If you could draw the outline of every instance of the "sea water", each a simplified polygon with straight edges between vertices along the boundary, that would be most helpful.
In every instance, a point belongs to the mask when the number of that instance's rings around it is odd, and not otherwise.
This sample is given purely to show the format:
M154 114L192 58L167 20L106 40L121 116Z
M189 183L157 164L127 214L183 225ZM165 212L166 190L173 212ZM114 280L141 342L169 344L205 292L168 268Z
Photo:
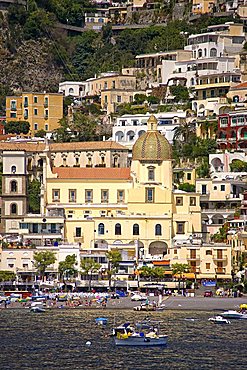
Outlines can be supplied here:
M90 370L125 369L129 370L156 369L200 370L209 369L216 370L247 369L247 321L232 320L231 325L219 325L208 322L208 318L212 316L212 312L168 311L150 313L148 316L155 320L160 320L161 334L169 335L168 346L164 348L132 348L126 347L116 348L112 338L108 336L114 322L119 325L124 322L132 322L144 319L148 314L134 312L130 310L103 310L62 309L47 310L43 313L32 313L27 309L1 309L0 314L0 370L12 369L32 370L45 369L79 369ZM110 318L107 327L101 328L95 324L95 318L101 316ZM91 342L90 347L86 342Z

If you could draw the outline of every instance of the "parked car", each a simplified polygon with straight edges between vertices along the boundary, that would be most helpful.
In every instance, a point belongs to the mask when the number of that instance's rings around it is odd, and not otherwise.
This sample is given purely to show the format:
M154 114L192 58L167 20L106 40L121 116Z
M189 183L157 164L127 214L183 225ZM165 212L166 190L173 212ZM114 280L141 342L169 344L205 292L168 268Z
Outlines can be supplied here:
M139 294L136 294L131 297L131 301L144 301L148 298L147 297Z
M204 297L213 297L213 292L210 290L204 292Z

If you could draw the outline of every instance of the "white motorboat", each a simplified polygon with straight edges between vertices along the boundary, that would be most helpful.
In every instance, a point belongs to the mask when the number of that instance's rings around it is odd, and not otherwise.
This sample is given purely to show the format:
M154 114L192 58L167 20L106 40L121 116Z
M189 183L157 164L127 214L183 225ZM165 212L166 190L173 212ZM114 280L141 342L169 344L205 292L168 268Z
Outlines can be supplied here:
M245 313L239 312L235 310L230 310L226 311L220 314L222 317L232 319L247 319L247 314Z
M219 316L212 317L207 320L210 321L216 324L231 324L231 322L225 318L221 317L223 316L217 315Z

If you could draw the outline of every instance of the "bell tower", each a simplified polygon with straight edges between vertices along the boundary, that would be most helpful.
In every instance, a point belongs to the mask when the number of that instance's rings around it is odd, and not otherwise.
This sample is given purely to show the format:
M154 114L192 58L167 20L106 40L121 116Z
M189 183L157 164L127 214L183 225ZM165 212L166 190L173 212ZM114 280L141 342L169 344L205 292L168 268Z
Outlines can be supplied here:
M3 151L2 157L3 163L2 188L2 219L4 232L8 234L15 234L19 232L19 223L22 218L26 215L27 211L27 160L25 151L13 151Z

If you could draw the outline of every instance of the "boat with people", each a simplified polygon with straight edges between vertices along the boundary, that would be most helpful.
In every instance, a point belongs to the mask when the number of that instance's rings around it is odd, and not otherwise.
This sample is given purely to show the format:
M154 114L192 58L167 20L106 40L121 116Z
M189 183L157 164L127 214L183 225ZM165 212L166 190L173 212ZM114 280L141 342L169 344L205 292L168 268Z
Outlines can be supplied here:
M247 319L247 313L240 312L235 310L229 310L227 311L226 311L220 314L222 317L230 319Z
M130 323L126 323L117 327L113 329L113 333L114 341L116 346L142 346L148 347L165 346L167 345L168 335L159 335L159 323L156 322L157 325L154 326L146 324L147 332L134 330L136 329L130 326Z
M216 324L231 324L230 320L228 320L219 315L217 315L217 316L209 318L208 321L210 321Z

